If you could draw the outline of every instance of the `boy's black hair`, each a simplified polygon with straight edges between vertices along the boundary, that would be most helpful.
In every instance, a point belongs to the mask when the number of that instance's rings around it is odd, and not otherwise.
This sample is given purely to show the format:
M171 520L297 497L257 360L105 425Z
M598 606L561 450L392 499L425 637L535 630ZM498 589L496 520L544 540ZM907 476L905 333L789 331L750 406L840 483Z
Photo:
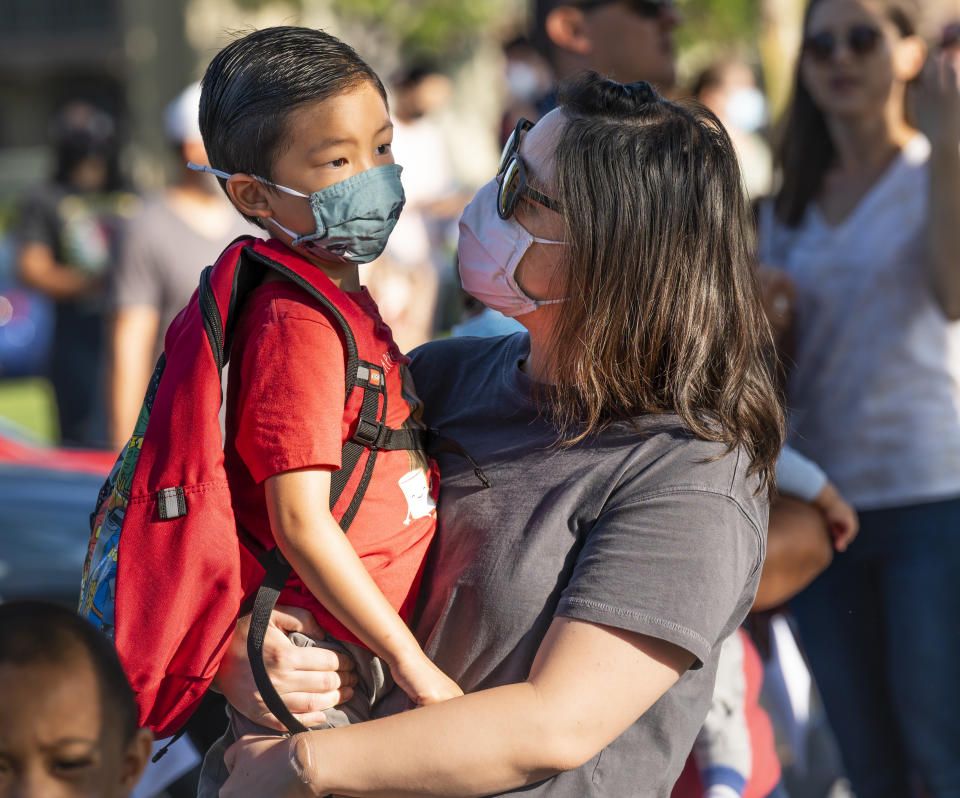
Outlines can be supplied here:
M320 101L354 89L366 82L372 84L386 101L386 92L377 74L350 46L321 30L292 26L279 26L255 31L233 41L213 58L203 78L199 113L202 137L211 166L231 174L240 172L272 180L274 163L283 148L289 114L303 104ZM244 217L262 227L261 220Z
M102 706L118 720L125 740L130 740L138 729L138 711L135 697L112 644L102 633L74 612L62 606L44 601L20 600L0 604L0 665L11 664L21 668L39 664L62 665L66 668L76 667L78 649L88 655L97 678Z

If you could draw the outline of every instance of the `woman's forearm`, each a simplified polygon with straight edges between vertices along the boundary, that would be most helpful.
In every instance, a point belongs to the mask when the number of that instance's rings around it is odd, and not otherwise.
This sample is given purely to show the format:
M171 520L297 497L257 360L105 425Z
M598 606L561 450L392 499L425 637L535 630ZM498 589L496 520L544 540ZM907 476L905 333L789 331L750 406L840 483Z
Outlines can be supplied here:
M500 687L363 724L299 735L293 740L294 763L306 783L318 795L337 794L368 797L405 796L480 796L530 784L582 763L564 753L563 736L550 721L551 712L542 705L536 689L530 682Z
M294 751L309 785L320 795L331 793L358 796L479 796L517 788L582 765L615 739L661 697L694 660L690 653L660 639L559 617L553 621L533 664L528 682L492 688L442 703L359 725L301 735L295 738Z
M666 641L619 629L562 617L554 619L539 649L527 682L497 687L386 718L347 727L304 733L289 740L244 738L226 753L231 775L221 794L233 798L301 795L304 782L315 795L335 794L364 797L409 796L481 796L521 787L584 764L615 739L651 707L695 660L692 654Z

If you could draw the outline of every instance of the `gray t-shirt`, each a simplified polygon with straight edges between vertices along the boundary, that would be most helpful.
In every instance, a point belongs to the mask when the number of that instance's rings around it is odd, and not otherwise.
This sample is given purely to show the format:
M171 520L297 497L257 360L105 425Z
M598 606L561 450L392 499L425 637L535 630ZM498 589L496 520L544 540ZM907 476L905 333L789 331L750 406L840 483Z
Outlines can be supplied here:
M765 551L767 499L755 493L757 478L746 476L747 455L691 436L673 416L644 417L638 422L643 435L625 423L564 451L551 447L557 436L531 400L532 383L517 366L528 350L528 337L522 333L507 337L446 339L416 349L411 367L426 408L425 421L461 443L479 463L493 484L484 490L465 459L440 455L439 528L426 568L415 630L428 655L467 692L524 680L553 617L563 616L641 633L675 643L694 654L698 661L660 700L615 741L586 764L522 791L524 795L556 798L668 796L709 708L721 642L741 623L752 603ZM409 707L406 697L396 691L381 704L382 715ZM571 685L571 689L602 689L601 685Z
M121 256L111 275L108 301L111 309L139 306L153 307L159 314L158 339L155 346L155 357L162 351L164 335L170 322L189 301L198 284L202 269L215 262L225 247L238 235L257 235L257 229L247 223L231 209L231 223L228 229L207 235L183 220L171 206L165 195L157 195L145 201L142 212L130 222Z

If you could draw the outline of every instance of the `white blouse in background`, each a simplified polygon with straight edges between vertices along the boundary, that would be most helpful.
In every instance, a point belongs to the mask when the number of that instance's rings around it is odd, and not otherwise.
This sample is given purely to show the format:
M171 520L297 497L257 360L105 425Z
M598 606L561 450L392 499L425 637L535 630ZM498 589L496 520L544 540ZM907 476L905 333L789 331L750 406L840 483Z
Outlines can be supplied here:
M788 390L791 445L821 466L845 497L861 510L898 506L960 496L960 324L948 322L934 299L928 278L925 221L927 207L929 144L921 135L913 138L854 210L837 227L827 224L816 205L811 203L799 228L789 229L775 220L769 204L761 210L760 229L760 263L785 270L797 284L797 345Z

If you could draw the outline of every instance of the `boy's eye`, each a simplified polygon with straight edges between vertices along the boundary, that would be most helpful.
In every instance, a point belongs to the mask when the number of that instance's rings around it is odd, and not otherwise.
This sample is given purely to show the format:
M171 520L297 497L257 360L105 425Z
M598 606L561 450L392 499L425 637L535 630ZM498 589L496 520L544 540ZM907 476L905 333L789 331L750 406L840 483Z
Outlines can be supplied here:
M341 168L347 164L347 158L339 158L329 162L327 165L336 168Z
M392 145L389 143L378 145L376 151L377 155L384 155L389 154L392 150Z

